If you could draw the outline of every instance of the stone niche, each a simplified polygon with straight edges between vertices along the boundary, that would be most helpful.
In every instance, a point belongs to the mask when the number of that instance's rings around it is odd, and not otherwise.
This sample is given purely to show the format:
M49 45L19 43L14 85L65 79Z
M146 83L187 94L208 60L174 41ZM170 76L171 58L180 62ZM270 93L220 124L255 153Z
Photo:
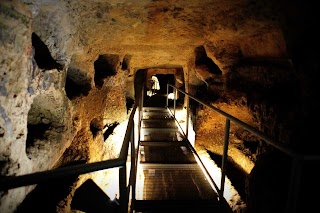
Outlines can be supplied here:
M104 80L107 77L116 75L117 71L117 66L119 63L119 55L113 54L102 54L101 56L100 54L98 58L94 63L95 72L94 81L97 88L101 88L103 86Z
M311 4L303 4L297 1L272 1L268 0L254 1L170 1L170 6L162 1L140 1L136 5L127 0L110 3L79 1L0 1L0 50L1 54L0 79L0 139L1 175L20 175L56 167L59 159L63 155L67 164L77 158L88 161L100 160L99 153L111 155L115 145L108 143L114 136L111 131L121 126L128 113L127 109L146 80L155 75L175 75L174 85L211 103L239 118L248 118L257 128L278 139L280 143L284 143L306 153L319 154L319 143L314 139L317 125L305 125L315 121L319 105L316 98L319 90L318 77L319 72L318 33L314 29L317 19L317 7ZM247 201L250 212L280 212L286 201L286 187L290 179L285 168L289 168L286 159L271 152L266 144L256 140L247 140L248 134L241 129L231 129L230 145L232 149L229 153L232 158L237 154L248 150L242 140L255 147L248 153L255 160L253 169L247 174L248 182ZM214 134L223 126L216 122L213 130L212 125L216 117L213 113L201 108L195 109L197 137L196 145L201 146L212 153L221 156L217 149L220 145L206 140L210 135L223 139L223 134ZM311 206L316 208L317 198L309 195L317 191L319 177L313 170L320 167L318 162L303 169L303 186L298 197L300 212L316 212L305 210ZM0 212L12 212L31 190L31 186L0 192ZM81 128L74 126L73 112L77 114ZM75 52L86 54L89 58L73 58ZM101 128L110 130L102 134ZM280 186L272 183L285 183Z
M37 166L37 170L42 170L51 168L61 156L66 148L71 144L67 143L73 134L73 129L71 107L65 94L60 91L48 91L35 97L28 113L28 125L27 123L28 132L26 144L26 151L28 158L32 160Z

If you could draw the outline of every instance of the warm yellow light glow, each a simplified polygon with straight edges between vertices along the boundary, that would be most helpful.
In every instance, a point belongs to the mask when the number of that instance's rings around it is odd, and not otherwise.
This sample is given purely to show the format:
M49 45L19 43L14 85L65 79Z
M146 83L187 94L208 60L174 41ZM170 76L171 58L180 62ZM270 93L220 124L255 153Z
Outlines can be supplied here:
M152 76L151 80L152 78L152 89L155 90L160 90L160 86L158 78L156 76Z
M147 90L147 96L151 97L152 96L154 95L154 92L151 90Z
M105 187L103 188L105 193L108 195L111 200L114 200L115 198L119 198L119 169L117 168L113 169L109 169L108 171L108 175L107 175L102 178L107 179L107 183ZM104 181L106 180L101 180Z
M105 192L112 200L119 197L119 168L110 169L105 172L100 173L104 175L95 175L95 181L99 182L104 184L104 187L101 187ZM206 150L197 150L198 154L200 158L208 172L210 176L220 190L221 178L221 170L210 157ZM225 181L224 192L224 196L227 201L233 210L238 209L242 209L246 207L246 205L242 200L238 192L232 185L231 181L226 177ZM113 155L116 159L121 149L122 143L119 143L119 141L123 141L124 137L123 131L125 133L127 126L127 122L122 122L124 123L118 125L114 130L114 134L110 135L111 139L107 138L108 142L104 144L106 144L108 150L112 150L113 153L117 153L117 155ZM188 139L192 146L194 146L195 140L195 134L192 123L190 117L186 118L186 108L176 109L175 113L176 117L176 120L184 133L185 135L186 129L186 119L189 119L188 132ZM139 162L142 157L143 159L143 151L141 148L138 158L135 197L136 195L136 199L143 199L144 193L144 183L145 179L144 175L143 170ZM135 125L135 146L137 149L138 141L138 119L139 121L138 111L134 115ZM131 152L129 151L127 166L127 181L129 180L130 172L130 156ZM143 130L141 130L141 140L144 140ZM211 183L212 188L216 191L216 189L213 183ZM203 167L204 174L207 175ZM206 179L210 180L209 175ZM131 150L131 144L128 149ZM197 163L202 167L200 162Z
M220 189L221 181L221 170L210 157L208 153L204 150L201 150L197 152L200 158L208 172L210 176L219 189ZM245 208L247 206L246 205L242 200L236 189L233 187L231 181L226 177L225 181L224 196L227 201L229 204L233 209ZM182 108L184 109L176 109L175 113L176 117L176 119L184 133L186 133L186 109ZM194 146L195 140L195 133L193 129L193 125L190 117L189 116L188 135L188 139L192 146ZM205 169L201 166L201 162L196 158L198 163L202 169L208 180L210 180L210 179L207 175ZM218 193L213 183L209 181L211 185L212 188Z
M187 113L185 108L181 109L176 109L175 116L177 121L183 132L183 134L186 134L186 130L187 126L186 123L186 119ZM195 132L193 128L193 124L192 123L190 115L188 119L189 120L188 129L188 139L192 146L194 146L195 140Z
M145 178L144 175L143 170L141 167L140 161L144 158L144 152L143 147L139 147L140 150L139 151L137 158L136 178L136 183L135 196L137 200L142 200L143 198L144 186L144 182ZM144 140L144 132L142 127L140 130L140 140L137 133L137 147L135 148L138 148L138 145L139 141L142 141ZM135 115L135 120L138 125L139 116ZM137 112L136 114L138 114Z
M174 93L169 93L168 95L168 99L173 100L174 100ZM177 98L176 97L176 99L177 99Z
M134 137L135 149L137 149L139 140L139 127L138 129L139 125L138 127L139 123L139 109L137 109L134 116Z
M160 86L158 78L156 76L152 76L151 79L151 89L147 90L147 96L151 97L152 96L156 94L160 89Z
M143 171L143 169L141 167L140 160L141 156L139 154L138 159L137 171L136 175L137 173L136 182L136 199L139 200L143 200L144 184L145 177ZM143 155L143 152L141 149L142 153Z
M109 169L102 171L96 172L91 174L91 177L95 182L108 196L111 200L116 199L114 198L119 198L119 168L111 168L113 169ZM102 150L97 150L99 151L104 152L103 156L105 160L110 159L115 159L119 157L119 155L122 145L122 143L124 139L124 134L123 134L126 130L128 122L129 121L125 121L116 126L116 127L113 132L113 134L110 134L103 144L103 146ZM95 156L91 157L94 158ZM94 153L91 154L94 155Z
M210 176L214 182L220 190L221 178L221 170L210 157L206 150L199 150L198 154L209 174L208 175L203 167L202 167L200 162L198 160L198 163L202 169L213 189L218 193L214 185L210 180ZM240 212L237 210L245 209L246 205L235 188L232 185L231 181L226 177L225 181L224 192L224 196L227 201L233 210L236 210L236 212ZM143 158L143 150L140 150L141 156L139 156L137 170L136 194L136 199L143 199L144 185L144 181L145 179L143 171L139 163L142 156ZM184 133L186 132L186 109L176 109L175 113L176 119L181 128ZM195 140L195 134L191 120L189 116L188 135L188 139L193 147L194 146ZM143 140L143 130L141 130L141 140Z
M245 203L241 198L238 192L233 186L231 182L228 178L227 175L225 179L224 192L224 197L230 206L233 210L246 208L246 204ZM221 170L210 157L206 150L198 150L197 152L200 158L208 172L212 179L216 184L219 189L221 189Z

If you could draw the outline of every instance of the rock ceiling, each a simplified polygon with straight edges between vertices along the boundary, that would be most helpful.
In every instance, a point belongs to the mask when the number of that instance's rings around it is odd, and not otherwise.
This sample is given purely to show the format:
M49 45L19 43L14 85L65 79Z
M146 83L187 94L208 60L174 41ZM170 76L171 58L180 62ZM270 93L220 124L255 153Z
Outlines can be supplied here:
M89 3L85 1L30 1L34 19L33 24L34 30L47 45L56 59L62 61L69 60L70 52L76 53L93 60L97 58L97 54L106 53L112 53L132 56L131 68L180 65L185 67L192 58L196 46L205 45L208 53L216 54L227 51L231 52L240 52L246 56L279 57L285 57L285 46L279 23L280 17L279 8L268 1L228 0L223 2L215 0L193 0L189 1L179 0L162 1L152 0L135 1L125 0L116 0L108 1L96 0ZM268 48L264 48L266 42L270 43Z
M313 97L318 86L317 79L319 63L318 42L319 35L314 29L317 11L308 12L312 5L296 0L187 0L94 0L90 1L78 0L0 0L0 50L1 54L0 81L1 120L0 125L1 144L0 151L7 163L2 172L7 175L19 175L50 168L56 163L68 146L78 151L78 147L73 138L82 144L80 152L84 157L91 150L87 146L92 139L91 130L96 128L95 121L106 119L108 124L114 124L126 117L126 96L129 90L133 93L133 73L139 69L150 68L151 72L166 69L170 73L174 67L180 72L177 81L182 81L183 76L189 76L189 85L197 85L191 80L199 78L196 74L205 70L195 66L196 50L203 50L214 62L224 75L240 59L260 59L261 64L236 67L240 74L233 82L237 92L247 93L251 101L257 99L257 104L252 102L250 106L264 123L264 129L288 141L302 142L304 147L313 147L313 139L305 140L307 136L313 137L316 128L305 124L314 120L316 105ZM27 128L41 120L43 124L48 124L48 118L52 119L59 128L63 118L68 121L65 125L71 128L67 131L54 127L50 137L57 135L55 146L45 142L44 149L35 149L35 155L31 150L38 147L27 144ZM38 69L32 46L34 38L39 38L45 45L55 62L64 66L64 72L48 69ZM11 211L32 190L23 188L5 195L0 200L0 211L9 207ZM109 79L98 71L95 73L95 64L102 55L107 55L114 69L129 70L131 73L120 72L116 75L110 74ZM295 70L274 66L259 66L275 60L288 62L292 57L297 65ZM75 91L74 84L68 84L72 80L85 91ZM103 150L97 145L99 141L95 139L94 150ZM265 98L272 98L272 102L260 103ZM296 78L289 79L291 75L299 76L299 84ZM118 62L126 62L120 69ZM286 129L285 133L277 133ZM65 134L60 136L62 130ZM47 117L42 116L47 113Z

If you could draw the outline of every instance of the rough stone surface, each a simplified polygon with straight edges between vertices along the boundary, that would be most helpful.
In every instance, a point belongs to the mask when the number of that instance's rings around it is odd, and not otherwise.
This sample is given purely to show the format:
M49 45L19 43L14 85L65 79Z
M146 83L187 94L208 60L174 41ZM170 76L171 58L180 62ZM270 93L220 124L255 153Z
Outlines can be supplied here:
M270 135L280 143L306 153L319 154L319 144L315 144L313 137L318 127L309 124L317 118L319 105L315 100L319 86L317 81L319 70L319 32L314 30L318 14L313 4L304 2L283 0L279 1L271 0L186 1L182 0L159 1L101 0L88 1L6 0L0 2L0 169L2 176L26 174L67 165L73 161L90 162L117 156L121 135L109 135L109 139L104 138L103 129L108 126L126 123L129 100L134 100L145 79L141 73L156 70L169 73L178 68L180 73L174 82L179 86L184 85L186 91L220 107ZM254 167L248 175L248 213L267 212L279 205L277 198L270 187L260 188L268 183L261 169L270 164L270 159L262 154L273 151L270 147L250 136L246 131L232 126L230 139L232 159L239 165ZM217 154L222 154L218 149L222 144L213 139L213 135L221 142L223 126L213 113L195 105L193 116L197 137L196 145ZM12 213L32 190L34 185L0 192L0 212ZM73 182L71 193L58 205L61 212L70 210L69 204L74 192L91 175L85 175ZM32 35L37 35L45 47L46 52L40 52L48 67L40 68L35 56L40 50L32 41ZM100 72L95 65L100 56L106 56L104 63L106 72ZM274 198L256 205L255 196L261 195L261 189L266 193L258 199ZM29 135L33 128L38 131L37 135ZM281 171L270 166L268 172ZM281 176L287 178L287 171L283 170ZM290 181L280 177L283 183ZM205 50L200 55L199 48ZM104 144L112 139L112 144ZM98 174L96 180L101 179Z

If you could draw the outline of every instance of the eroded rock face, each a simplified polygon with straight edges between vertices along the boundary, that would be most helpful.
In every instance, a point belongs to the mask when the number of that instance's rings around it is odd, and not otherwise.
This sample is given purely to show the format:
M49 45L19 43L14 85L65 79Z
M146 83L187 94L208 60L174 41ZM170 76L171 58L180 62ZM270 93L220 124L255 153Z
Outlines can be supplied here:
M139 77L144 72L176 75L175 83L191 94L200 95L209 102L217 102L223 109L231 109L237 113L243 111L249 114L258 128L279 139L279 142L307 150L305 145L314 146L312 139L303 140L305 136L310 137L315 127L307 128L305 124L311 121L319 105L314 102L315 91L318 87L316 78L319 67L317 50L316 34L310 26L316 18L308 12L312 5L308 6L293 2L234 0L227 1L197 0L146 1L114 0L110 1L96 0L89 3L85 1L73 1L16 0L0 2L0 64L0 147L1 175L20 175L49 169L70 163L74 159L87 162L105 159L116 155L118 150L111 145L104 146L103 128L125 122L128 110L128 100L134 100L136 96L135 91L144 79ZM35 186L28 186L0 193L0 212L12 212ZM259 188L254 188L261 167L257 166L251 177L250 197L254 197ZM232 143L236 146L242 146L239 141L240 135L246 135L235 129ZM204 119L197 122L203 134L211 134ZM84 177L73 185L77 187L88 177ZM268 157L265 161L256 161L262 165L269 165ZM252 212L260 208L250 204ZM213 145L201 143L208 149ZM254 160L260 154L254 153ZM304 47L304 40L309 45ZM308 25L301 24L304 20Z

